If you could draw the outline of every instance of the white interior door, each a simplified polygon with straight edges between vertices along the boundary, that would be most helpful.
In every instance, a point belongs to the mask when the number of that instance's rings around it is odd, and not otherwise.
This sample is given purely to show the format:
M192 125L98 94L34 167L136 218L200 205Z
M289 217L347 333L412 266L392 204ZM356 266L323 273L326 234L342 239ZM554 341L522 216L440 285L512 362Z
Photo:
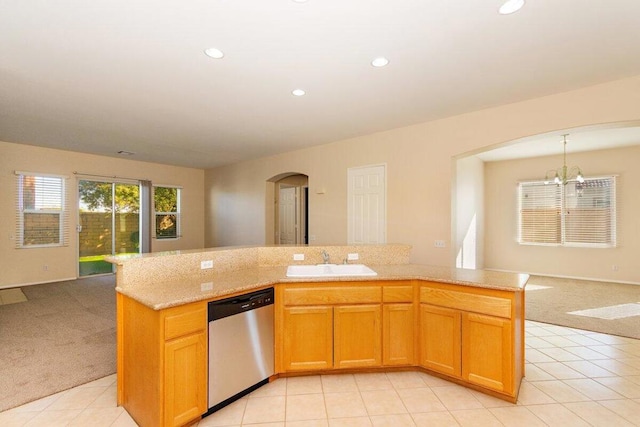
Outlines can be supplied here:
M377 244L386 243L386 182L385 165L370 166L348 169L348 244Z
M296 244L296 211L297 207L296 202L296 187L287 187L281 186L279 192L279 222L280 244Z

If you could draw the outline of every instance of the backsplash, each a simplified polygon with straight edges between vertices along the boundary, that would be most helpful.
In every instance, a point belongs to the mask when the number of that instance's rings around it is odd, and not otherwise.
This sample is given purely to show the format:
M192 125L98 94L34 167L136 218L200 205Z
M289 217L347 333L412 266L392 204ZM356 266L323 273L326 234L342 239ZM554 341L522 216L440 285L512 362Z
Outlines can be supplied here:
M122 288L132 286L194 278L206 282L215 274L261 267L275 267L296 264L318 264L323 262L322 250L329 254L331 263L340 264L351 253L357 253L359 260L348 261L353 264L386 265L408 264L412 246L401 244L386 244L382 245L307 246L229 247L198 250L163 252L147 254L107 257L107 261L117 264L116 271L118 286ZM202 269L200 264L204 261L213 261L213 268ZM293 261L293 254L303 254L305 259L301 261Z

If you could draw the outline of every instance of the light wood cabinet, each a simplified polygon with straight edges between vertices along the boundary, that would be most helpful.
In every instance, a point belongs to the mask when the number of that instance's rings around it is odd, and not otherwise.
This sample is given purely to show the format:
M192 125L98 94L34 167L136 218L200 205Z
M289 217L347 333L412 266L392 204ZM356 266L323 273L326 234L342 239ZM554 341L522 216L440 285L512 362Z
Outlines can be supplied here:
M464 380L497 391L512 394L514 390L514 384L512 380L513 371L512 330L512 321L508 319L472 313L462 313L462 347L463 351L462 376Z
M334 308L334 364L336 368L372 367L381 365L381 306L377 305L363 305L339 306Z
M117 370L118 404L125 407L139 426L181 426L197 420L207 409L207 345L206 334L207 318L206 301L155 311L121 294L117 294L118 340Z
M461 380L466 383L497 392L508 400L515 401L521 379L524 374L524 295L511 292L436 283L421 284L420 293L420 364L426 368Z
M304 284L286 284L276 290L276 362L279 372L288 372L406 365L411 366L415 365L416 337L416 298L414 294L416 288L411 281L382 282L351 282Z
M420 342L421 352L420 365L432 370L455 377L461 377L461 314L459 310L434 306L426 304L421 304L420 311Z
M383 336L382 340L383 350L383 357L382 364L386 366L409 365L413 365L415 361L416 322L414 296L414 288L413 284L402 284L397 285L387 285L383 287Z
M329 306L303 306L301 307L286 307L283 311L282 334L284 347L282 352L285 370L289 371L308 370L325 370L333 367L333 308Z
M207 358L206 349L206 333L198 332L165 342L165 354L164 379L165 391L164 395L165 425L172 426L180 426L200 417L206 410L206 402L202 400L207 396L206 383L201 379L207 376L206 362Z
M382 354L381 340L382 314L381 304L382 300L380 284L364 283L334 283L307 285L287 285L276 294L276 330L282 329L281 337L276 332L276 342L282 343L281 350L276 343L276 366L280 366L280 372L288 372L337 369L380 366Z

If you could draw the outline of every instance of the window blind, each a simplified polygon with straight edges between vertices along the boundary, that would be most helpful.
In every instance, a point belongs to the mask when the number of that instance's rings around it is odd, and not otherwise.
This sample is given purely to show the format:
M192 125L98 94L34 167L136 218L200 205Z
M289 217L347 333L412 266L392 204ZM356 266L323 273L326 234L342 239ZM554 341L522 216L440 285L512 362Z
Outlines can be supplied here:
M519 185L520 216L519 239L519 243L557 244L561 243L561 187L554 185L545 185L544 182L526 182Z
M564 230L566 244L582 244L612 246L616 246L616 212L615 177L586 179L584 183L570 182L565 186Z
M612 247L616 245L616 177L585 178L584 184L571 180L566 185L546 184L542 181L523 182L519 183L519 221L518 242L522 244L533 244L566 245L600 247Z
M66 205L65 188L65 177L60 176L22 172L16 172L17 189L16 194L16 246L20 248L55 246L67 246L69 241L68 220L68 209Z

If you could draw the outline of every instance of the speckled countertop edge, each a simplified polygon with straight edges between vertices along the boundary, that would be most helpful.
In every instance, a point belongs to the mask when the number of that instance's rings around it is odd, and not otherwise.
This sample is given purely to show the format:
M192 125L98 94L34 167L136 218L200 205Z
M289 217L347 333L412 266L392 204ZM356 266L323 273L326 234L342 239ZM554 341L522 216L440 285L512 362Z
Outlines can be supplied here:
M286 267L258 267L223 273L211 277L209 281L203 282L201 278L188 278L124 288L116 286L116 291L139 302L152 309L159 310L200 301L219 299L231 295L267 287L282 283L311 283L377 281L420 280L515 292L523 292L529 277L525 274L490 271L486 270L471 270L413 264L404 264L400 265L370 265L372 269L377 272L378 276L353 276L314 278L286 278Z

